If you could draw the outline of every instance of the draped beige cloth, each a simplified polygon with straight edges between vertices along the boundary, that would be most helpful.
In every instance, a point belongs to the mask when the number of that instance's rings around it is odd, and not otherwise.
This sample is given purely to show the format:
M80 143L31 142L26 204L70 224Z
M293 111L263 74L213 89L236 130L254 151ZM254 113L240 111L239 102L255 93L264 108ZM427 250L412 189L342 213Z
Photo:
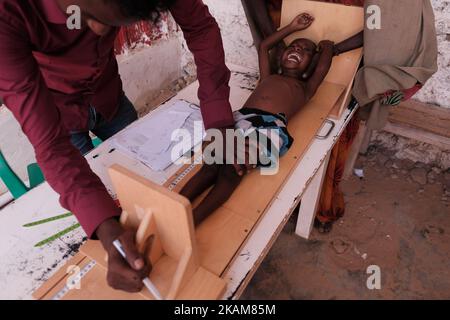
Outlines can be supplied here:
M363 108L361 110L361 117L366 120L369 128L374 129L380 129L385 125L389 112L389 107L380 104L380 95L388 91L410 89L418 83L423 85L437 70L437 42L434 13L430 0L365 0L366 20L368 17L367 8L372 5L376 5L381 8L381 30L370 30L365 27L364 38L364 66L356 76L353 94Z

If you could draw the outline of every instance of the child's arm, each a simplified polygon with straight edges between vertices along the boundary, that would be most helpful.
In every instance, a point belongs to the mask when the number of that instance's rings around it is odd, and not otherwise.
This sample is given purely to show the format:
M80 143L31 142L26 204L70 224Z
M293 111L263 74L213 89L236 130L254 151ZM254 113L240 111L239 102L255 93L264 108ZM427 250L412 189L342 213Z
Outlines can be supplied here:
M309 101L314 95L328 73L329 72L334 54L333 52L334 42L326 40L319 43L319 54L318 63L316 68L313 74L307 82L306 87L306 100Z
M349 38L334 46L333 51L334 57L339 55L353 50L362 47L364 43L364 31L361 32ZM319 58L319 54L316 54L314 57L312 62L303 76L304 80L308 79L317 67Z
M267 39L263 40L260 46L259 50L259 54L260 74L261 80L271 75L270 59L269 51L276 45L285 38L291 34L295 32L303 30L307 28L311 25L314 20L312 16L306 13L303 13L294 19L292 23L271 35Z
M351 51L355 49L360 48L364 45L364 31L362 31L357 34L333 46L333 56L337 56L344 53ZM321 63L319 57L322 54L318 53L320 54L314 56L313 61L307 71L304 75L304 79L307 79L311 73L315 70L318 64ZM323 78L319 83L319 86L323 80ZM325 74L328 73L328 69Z

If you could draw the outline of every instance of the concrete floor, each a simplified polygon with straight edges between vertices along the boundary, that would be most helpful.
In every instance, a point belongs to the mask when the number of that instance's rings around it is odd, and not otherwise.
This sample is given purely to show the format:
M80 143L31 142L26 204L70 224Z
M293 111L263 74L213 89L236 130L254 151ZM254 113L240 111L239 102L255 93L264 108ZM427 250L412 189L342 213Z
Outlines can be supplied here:
M361 159L365 174L364 180L354 177L344 182L342 187L346 195L347 209L344 218L337 222L330 234L324 235L314 231L309 242L294 235L295 225L295 216L288 224L252 281L242 298L247 299L450 299L450 211L448 197L450 192L449 173L436 173L423 184L416 183L411 177L411 172L417 167L425 167L419 163L412 166L406 162L398 161L393 162L389 157L380 153ZM378 265L381 270L381 290L368 290L366 283L369 276L366 271L369 265Z

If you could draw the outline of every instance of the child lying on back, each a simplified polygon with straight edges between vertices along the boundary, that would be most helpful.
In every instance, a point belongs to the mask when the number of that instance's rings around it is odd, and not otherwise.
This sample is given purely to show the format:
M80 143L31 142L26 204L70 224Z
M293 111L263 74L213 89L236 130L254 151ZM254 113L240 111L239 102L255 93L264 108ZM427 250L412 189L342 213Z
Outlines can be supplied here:
M270 36L262 42L259 52L260 73L261 81L241 110L235 112L236 128L247 132L251 131L266 135L270 143L270 147L257 152L264 152L269 156L274 153L282 157L292 145L293 140L287 129L288 121L314 96L330 69L335 50L334 43L327 40L321 41L317 46L313 41L303 38L293 41L285 50L281 59L282 74L272 74L269 59L269 51L281 41L292 33L306 29L313 23L314 19L311 15L304 13L294 19L291 24ZM195 225L199 224L228 200L243 178L237 174L232 164L214 164L203 166L199 173L194 176L181 191L181 195L185 196L192 202L206 190L212 186L214 186L203 201L194 210L194 219ZM316 66L311 76L306 79L304 75L312 63L314 58ZM273 148L277 148L276 153Z

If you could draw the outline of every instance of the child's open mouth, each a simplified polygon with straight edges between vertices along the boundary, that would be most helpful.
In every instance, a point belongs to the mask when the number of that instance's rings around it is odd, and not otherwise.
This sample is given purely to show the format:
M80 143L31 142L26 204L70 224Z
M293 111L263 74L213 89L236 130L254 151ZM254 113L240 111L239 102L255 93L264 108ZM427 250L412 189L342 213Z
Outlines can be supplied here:
M287 60L295 63L300 64L302 60L301 56L297 53L292 53L290 54L289 54L287 58L289 59Z

